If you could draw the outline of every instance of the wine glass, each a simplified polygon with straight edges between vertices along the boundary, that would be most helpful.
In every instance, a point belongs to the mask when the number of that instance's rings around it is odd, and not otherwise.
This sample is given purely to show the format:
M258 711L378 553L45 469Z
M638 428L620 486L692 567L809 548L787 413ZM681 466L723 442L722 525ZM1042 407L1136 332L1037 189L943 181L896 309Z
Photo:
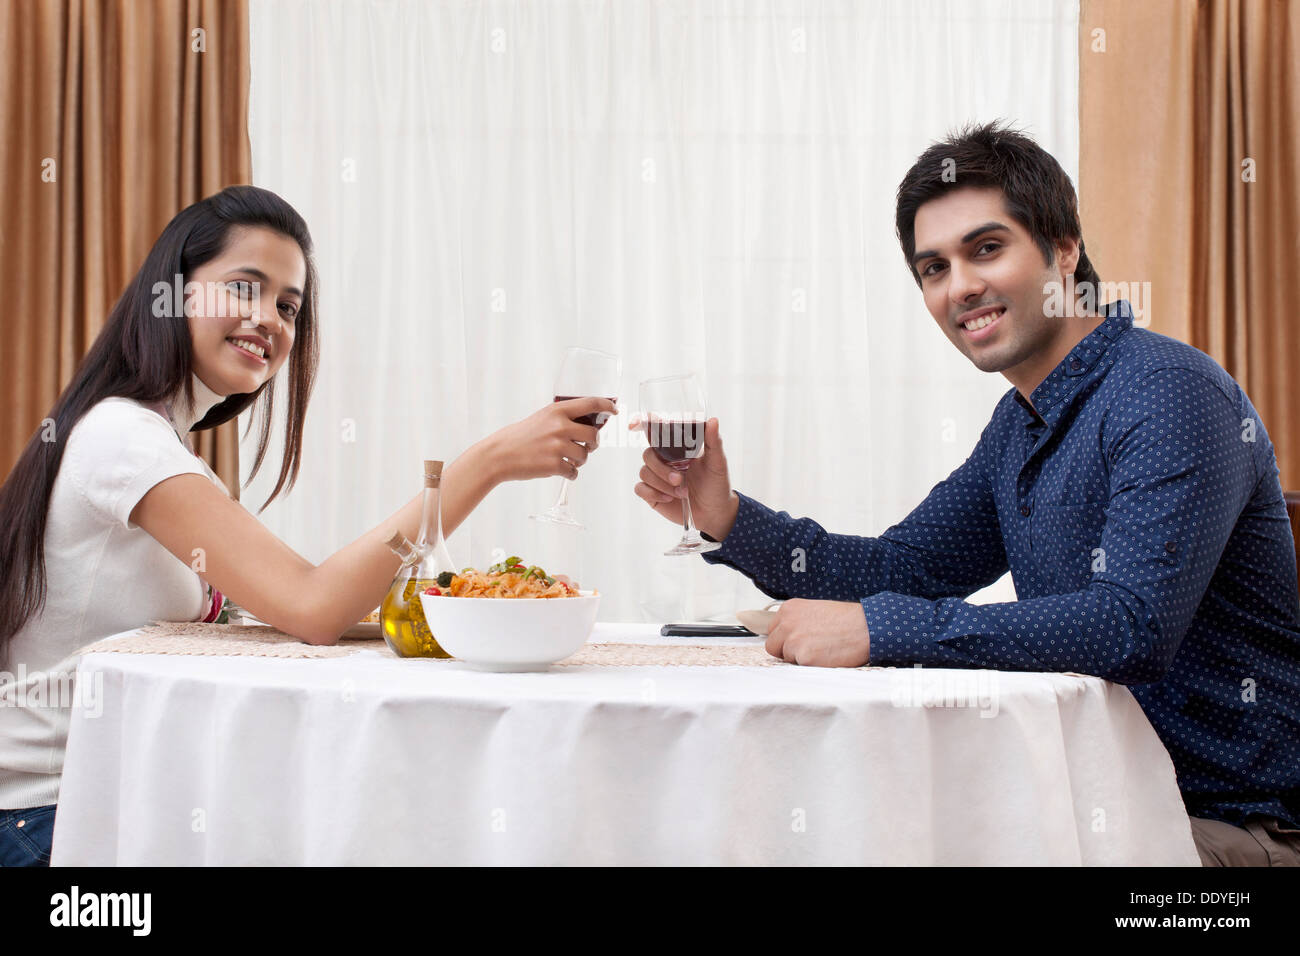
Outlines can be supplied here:
M694 372L644 381L640 383L640 420L648 442L659 458L682 475L683 536L676 546L664 554L671 556L710 552L721 547L720 543L706 541L694 526L685 474L692 462L703 453L707 418L707 407L702 385Z
M616 403L621 373L621 361L618 356L600 351L572 346L566 350L555 383L554 402L583 397L605 397ZM568 499L571 480L563 478L557 500L547 511L529 516L534 519L583 528L569 506ZM577 417L575 421L601 429L609 417L609 413L597 412Z

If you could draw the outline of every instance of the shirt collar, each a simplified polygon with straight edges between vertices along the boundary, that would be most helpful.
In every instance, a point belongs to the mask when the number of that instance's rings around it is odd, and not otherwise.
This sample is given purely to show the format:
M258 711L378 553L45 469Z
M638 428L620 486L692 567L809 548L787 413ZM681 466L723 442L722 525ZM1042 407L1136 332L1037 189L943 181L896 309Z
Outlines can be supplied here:
M1120 336L1133 327L1133 316L1129 302L1121 299L1102 307L1102 314L1106 317L1100 325L1081 340L1033 391L1028 402L1016 391L1014 397L1030 417L1029 426L1042 421L1050 426L1056 423L1070 403L1065 400L1077 392L1080 386L1093 377L1092 373L1109 348Z
M169 405L168 409L173 427L183 441L195 424L204 418L211 409L226 398L207 387L197 374L192 373L191 379L193 387L194 402L191 406L186 400L184 389L180 389Z

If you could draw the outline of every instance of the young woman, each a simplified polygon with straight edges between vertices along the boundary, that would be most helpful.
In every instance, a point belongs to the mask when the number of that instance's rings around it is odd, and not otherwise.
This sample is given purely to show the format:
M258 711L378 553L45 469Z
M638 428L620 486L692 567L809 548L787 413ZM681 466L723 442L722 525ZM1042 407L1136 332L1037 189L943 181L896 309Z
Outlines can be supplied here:
M395 528L417 537L421 499L415 496L383 523L316 566L297 554L234 500L187 443L189 433L223 424L260 399L264 414L253 472L259 470L269 441L274 377L287 362L289 408L283 460L271 499L293 486L300 466L303 423L318 361L316 281L307 226L291 206L267 190L239 185L183 209L165 228L55 406L0 490L0 865L47 864L71 703L66 692L82 647L105 636L162 620L204 620L222 592L263 620L312 644L329 644L382 600L400 563L384 544ZM594 411L616 411L606 398L583 398L552 404L478 442L446 467L442 482L442 522L449 535L500 482L560 475L573 478L597 442L597 430L573 420Z

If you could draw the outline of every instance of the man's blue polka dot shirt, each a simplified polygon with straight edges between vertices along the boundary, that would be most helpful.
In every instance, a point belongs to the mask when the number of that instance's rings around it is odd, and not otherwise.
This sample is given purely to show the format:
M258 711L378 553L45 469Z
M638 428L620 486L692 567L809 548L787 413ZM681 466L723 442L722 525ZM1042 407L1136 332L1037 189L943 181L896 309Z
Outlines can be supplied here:
M740 569L771 597L861 601L869 631L871 664L1085 673L1128 685L1170 753L1189 814L1240 824L1251 814L1269 815L1300 827L1300 611L1295 550L1272 445L1256 411L1238 384L1212 358L1184 343L1135 327L1127 301L1106 306L1106 320L1078 344L1025 401L1014 389L1002 398L971 456L908 516L876 538L831 534L811 519L794 519L741 494L737 518L721 549L704 558ZM975 606L962 600L1010 570L1018 601Z

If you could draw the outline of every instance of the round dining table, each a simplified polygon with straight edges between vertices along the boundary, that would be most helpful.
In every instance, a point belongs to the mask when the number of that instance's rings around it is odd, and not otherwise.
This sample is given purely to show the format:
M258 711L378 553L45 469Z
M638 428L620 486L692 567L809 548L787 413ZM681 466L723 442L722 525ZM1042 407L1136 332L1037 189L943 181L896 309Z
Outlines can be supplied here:
M92 682L96 704L72 711L53 840L52 865L1200 865L1170 758L1133 696L1122 685L1079 675L909 668L830 669L790 665L765 656L761 638L663 638L656 625L601 623L585 649L607 652L590 663L561 662L534 673L487 673L457 660L397 659L378 641L328 659L90 650L79 661L76 680Z

